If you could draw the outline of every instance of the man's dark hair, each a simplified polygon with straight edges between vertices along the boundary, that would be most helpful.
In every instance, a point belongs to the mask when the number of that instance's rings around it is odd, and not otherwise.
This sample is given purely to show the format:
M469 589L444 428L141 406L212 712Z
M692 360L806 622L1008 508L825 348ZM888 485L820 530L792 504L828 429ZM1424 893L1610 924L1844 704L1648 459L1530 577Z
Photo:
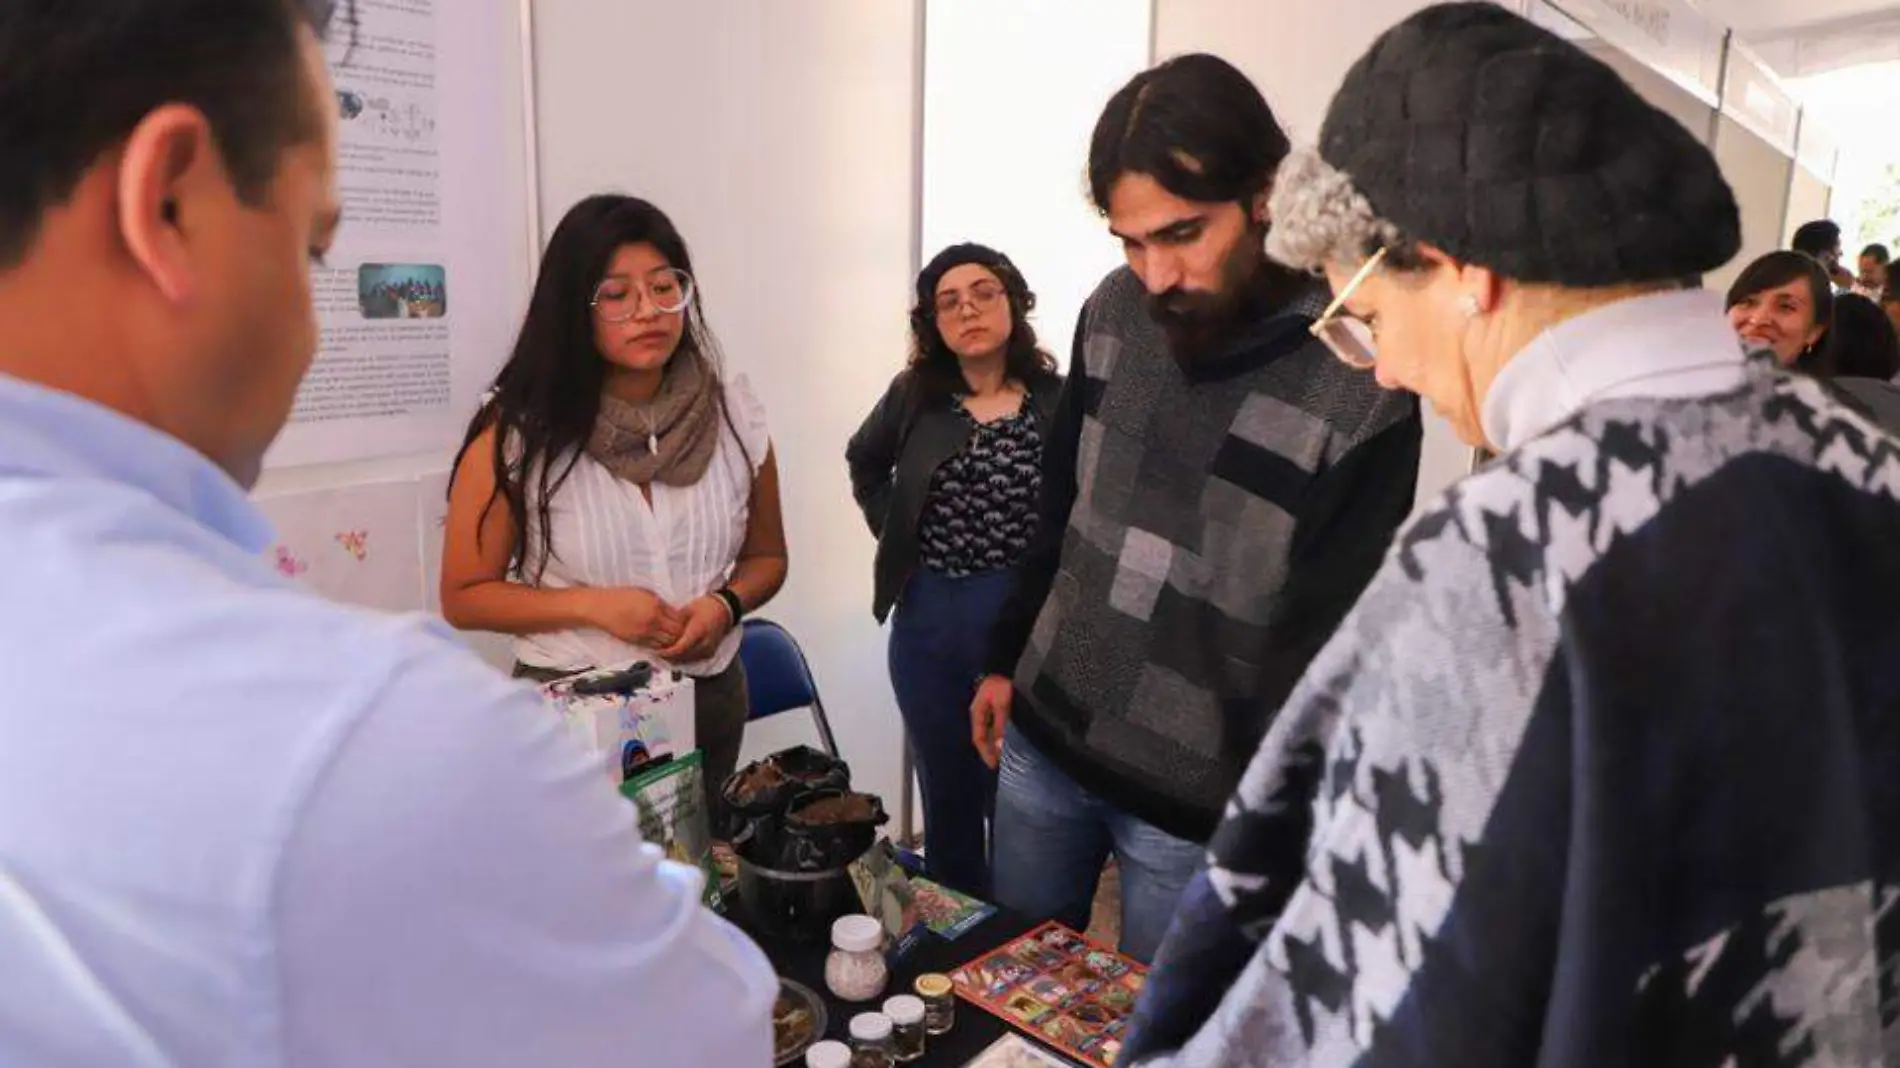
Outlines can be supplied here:
M1859 255L1863 258L1873 258L1878 264L1887 265L1891 262L1891 254L1889 249L1885 244L1873 243L1865 247Z
M1840 246L1842 233L1840 226L1831 220L1822 219L1805 223L1797 229L1791 242L1792 249L1818 259L1822 258Z
M1261 93L1243 73L1222 59L1206 54L1189 54L1176 57L1137 75L1111 98L1092 133L1088 174L1091 198L1097 210L1107 214L1111 189L1122 176L1133 173L1147 174L1173 195L1202 203L1236 201L1244 204L1264 190L1291 148L1287 137Z
M69 199L82 176L105 153L123 141L150 112L168 103L191 104L206 115L240 196L252 204L261 201L285 148L313 136L318 120L307 105L297 33L301 25L326 35L338 0L3 0L0 4L0 269L18 265L35 239L45 212Z

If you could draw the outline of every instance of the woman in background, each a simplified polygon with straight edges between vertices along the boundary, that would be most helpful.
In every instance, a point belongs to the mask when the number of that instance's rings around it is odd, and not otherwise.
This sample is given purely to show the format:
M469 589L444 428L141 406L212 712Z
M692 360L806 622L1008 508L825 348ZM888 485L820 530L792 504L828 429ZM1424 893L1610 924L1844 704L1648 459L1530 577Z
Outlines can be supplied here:
M995 774L980 758L971 739L968 710L984 663L986 637L1013 584L1014 570L1036 533L1043 433L1062 382L1027 321L1036 299L1008 257L978 244L945 248L918 276L911 320L913 350L910 362L850 441L847 456L855 497L877 539L874 612L881 623L896 605L889 651L890 673L922 781L927 870L941 883L982 897L988 892L987 821L994 808Z
M643 660L677 668L695 679L697 738L711 795L736 766L747 716L746 684L738 654L740 618L772 599L788 569L776 465L763 410L742 377L723 377L718 350L699 306L687 246L669 219L650 203L625 196L594 196L572 208L551 237L520 335L488 401L474 419L454 469L445 539L442 591L444 616L456 627L517 635L517 675L539 681L597 667L617 667Z
M1845 294L1836 298L1831 329L1826 343L1833 375L1838 379L1865 379L1889 381L1900 371L1900 341L1896 341L1896 332L1885 311L1874 301L1857 294Z
M1749 265L1732 285L1725 300L1731 324L1744 341L1756 347L1771 349L1781 366L1827 374L1828 352L1823 342L1833 319L1835 297L1825 269L1812 258L1800 252L1774 251Z
M1890 434L1900 434L1900 391L1891 380L1900 372L1900 339L1886 312L1877 304L1855 293L1837 297L1833 327L1827 342L1835 386L1856 403Z

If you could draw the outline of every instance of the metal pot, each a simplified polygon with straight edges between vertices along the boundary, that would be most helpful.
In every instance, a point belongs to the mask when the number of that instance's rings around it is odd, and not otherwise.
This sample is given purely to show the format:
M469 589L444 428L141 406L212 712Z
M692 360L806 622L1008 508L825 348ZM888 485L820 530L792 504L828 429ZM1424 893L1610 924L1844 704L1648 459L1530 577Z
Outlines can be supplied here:
M849 873L843 868L814 873L788 872L760 867L740 856L738 860L738 902L752 930L765 937L805 943L829 941L832 922L841 917L864 911Z

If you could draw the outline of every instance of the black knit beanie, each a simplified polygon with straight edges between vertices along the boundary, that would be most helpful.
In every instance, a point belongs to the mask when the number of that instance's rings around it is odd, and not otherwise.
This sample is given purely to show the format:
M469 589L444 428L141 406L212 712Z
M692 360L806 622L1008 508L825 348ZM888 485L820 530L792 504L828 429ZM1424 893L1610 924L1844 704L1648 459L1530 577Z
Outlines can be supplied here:
M919 273L916 284L917 303L920 309L933 307L937 288L943 276L951 270L967 264L977 264L988 268L1002 276L1002 272L1019 273L1007 256L984 245L966 242L949 246L936 255Z
M1581 287L1673 280L1712 271L1729 261L1740 248L1739 214L1733 195L1710 151L1676 121L1643 99L1606 64L1494 2L1465 2L1431 6L1384 33L1348 73L1323 124L1319 150L1324 161L1348 175L1379 215L1413 238L1519 281Z

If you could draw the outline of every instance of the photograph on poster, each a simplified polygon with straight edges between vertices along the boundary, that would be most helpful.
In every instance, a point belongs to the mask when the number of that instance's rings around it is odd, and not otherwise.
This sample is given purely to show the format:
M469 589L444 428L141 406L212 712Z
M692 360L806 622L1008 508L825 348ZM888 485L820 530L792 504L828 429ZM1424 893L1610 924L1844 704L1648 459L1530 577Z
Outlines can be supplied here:
M334 601L386 611L411 611L423 609L423 558L418 486L413 479L261 498L257 504L271 521L278 537L267 558L281 574Z
M445 269L438 265L394 264L362 264L358 270L358 297L361 314L365 319L424 319L443 318L447 313L447 286Z

